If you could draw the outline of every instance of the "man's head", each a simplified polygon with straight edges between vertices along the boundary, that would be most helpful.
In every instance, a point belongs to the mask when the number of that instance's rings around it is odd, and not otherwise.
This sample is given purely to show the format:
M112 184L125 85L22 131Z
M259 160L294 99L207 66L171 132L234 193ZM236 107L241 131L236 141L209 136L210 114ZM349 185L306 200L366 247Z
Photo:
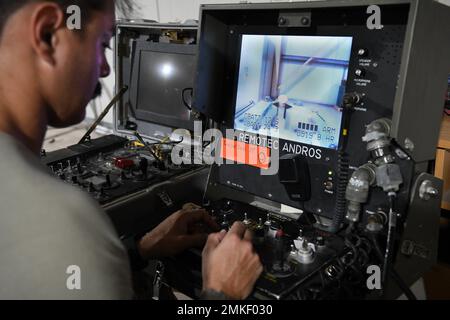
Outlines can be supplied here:
M7 70L11 71L10 67L14 65L15 72L10 72L8 80L24 88L24 93L35 99L39 99L40 106L45 109L49 125L57 127L64 127L78 123L84 119L86 106L91 99L100 77L106 77L111 71L105 56L105 51L108 47L114 31L116 2L123 8L127 9L131 8L130 1L120 0L0 0L0 73ZM67 8L74 5L81 9L81 30L72 30L67 26L78 17L72 16L75 11L67 12Z

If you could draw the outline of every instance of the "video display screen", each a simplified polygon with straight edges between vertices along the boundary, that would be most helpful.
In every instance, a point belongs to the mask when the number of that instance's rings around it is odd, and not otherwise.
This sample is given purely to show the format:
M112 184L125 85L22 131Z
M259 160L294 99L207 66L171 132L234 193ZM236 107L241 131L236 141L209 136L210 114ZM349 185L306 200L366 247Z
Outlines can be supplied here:
M346 86L353 39L352 37L310 36L287 36L243 35L242 40L237 94L235 110L234 129L247 132L314 146L338 150L342 119L342 113L340 109Z
M190 121L190 111L183 105L182 98L182 90L193 86L193 76L195 69L195 55L177 53L149 51L142 51L141 56L138 88L137 109L153 113L162 116Z

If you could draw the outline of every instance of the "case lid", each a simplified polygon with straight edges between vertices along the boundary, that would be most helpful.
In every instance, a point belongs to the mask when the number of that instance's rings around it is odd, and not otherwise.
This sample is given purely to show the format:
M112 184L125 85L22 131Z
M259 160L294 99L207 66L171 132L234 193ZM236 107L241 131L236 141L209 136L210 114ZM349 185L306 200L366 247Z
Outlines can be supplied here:
M178 23L159 23L147 20L120 20L116 25L114 64L116 79L116 93L125 86L130 87L114 110L114 132L119 135L128 136L137 131L145 138L160 141L168 138L175 129L185 129L193 132L196 113L192 111L191 105L197 62L197 40L198 24L193 20L189 20L182 24Z

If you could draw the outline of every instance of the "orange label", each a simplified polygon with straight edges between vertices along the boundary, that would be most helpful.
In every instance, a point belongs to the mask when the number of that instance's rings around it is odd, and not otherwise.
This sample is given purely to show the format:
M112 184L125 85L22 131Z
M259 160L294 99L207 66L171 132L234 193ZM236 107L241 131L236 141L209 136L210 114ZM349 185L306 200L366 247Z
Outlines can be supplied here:
M261 147L254 145L228 139L223 138L221 148L221 158L235 162L252 166L263 169L269 169L270 159L270 148L265 147Z

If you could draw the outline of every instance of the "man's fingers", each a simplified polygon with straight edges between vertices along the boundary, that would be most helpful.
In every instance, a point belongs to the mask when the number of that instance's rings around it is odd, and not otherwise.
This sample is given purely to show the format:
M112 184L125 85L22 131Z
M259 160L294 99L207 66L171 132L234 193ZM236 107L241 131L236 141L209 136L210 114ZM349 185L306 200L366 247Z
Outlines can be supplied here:
M191 220L201 220L203 216L203 214L207 214L206 210L200 208L198 209L182 209L181 211L183 215L184 216Z
M193 203L188 203L184 205L183 205L182 209L185 210L196 210L201 209L201 207Z
M230 235L236 235L241 239L243 238L247 229L245 225L241 222L235 222L228 232L227 236Z
M193 235L186 235L181 237L180 242L181 243L183 243L183 247L187 248L194 247L202 247L205 243L207 241L208 235L206 234L197 234Z
M193 210L187 210L183 213L186 218L188 223L202 222L204 223L210 228L214 231L218 231L219 230L219 226L217 224L207 212L203 209L197 209Z
M219 233L210 234L206 242L205 249L204 247L205 252L209 252L209 251L214 249L220 244L224 237L225 237L226 233L227 232L223 231Z
M225 237L227 233L226 230L222 230L221 232L217 233L216 234L218 238L219 242L220 243Z
M253 238L253 232L251 230L247 229L245 232L243 239L247 241L251 242Z
M209 228L213 231L219 231L220 229L220 228L216 221L205 211L204 215L203 220Z

